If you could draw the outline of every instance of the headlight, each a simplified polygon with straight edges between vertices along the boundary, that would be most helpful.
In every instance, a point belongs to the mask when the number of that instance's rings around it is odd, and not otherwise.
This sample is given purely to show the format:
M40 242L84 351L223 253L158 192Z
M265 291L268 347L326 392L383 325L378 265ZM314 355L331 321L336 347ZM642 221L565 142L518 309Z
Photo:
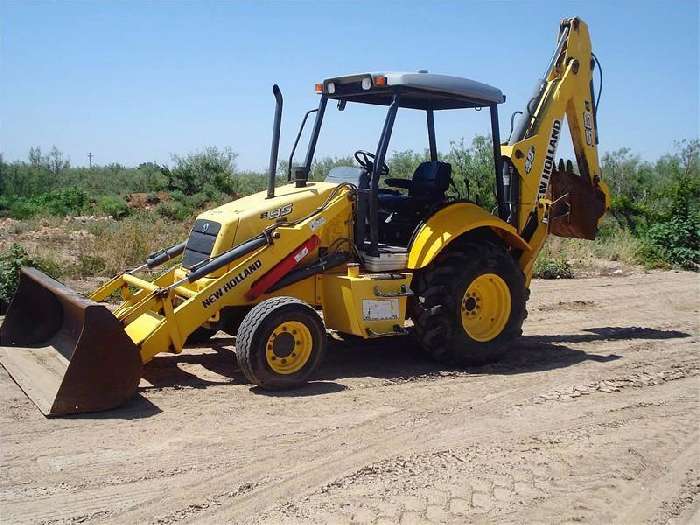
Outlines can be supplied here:
M363 91L364 90L368 90L372 87L372 83L370 78L368 77L366 77L362 79L362 83L361 83Z
M327 84L326 88L328 93L330 94L334 94L336 86L335 85L333 82L331 82Z

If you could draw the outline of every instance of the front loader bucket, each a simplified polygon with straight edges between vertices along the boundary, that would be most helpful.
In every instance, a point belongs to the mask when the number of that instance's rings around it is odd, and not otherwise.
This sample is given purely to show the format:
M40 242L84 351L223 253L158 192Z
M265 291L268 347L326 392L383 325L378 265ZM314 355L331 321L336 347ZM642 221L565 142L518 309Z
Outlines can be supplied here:
M104 410L116 407L128 400L136 392L142 372L142 365L138 349L125 332L119 322L105 306L90 300L33 268L22 268L19 285L0 329L0 361L18 385L46 416L52 416Z

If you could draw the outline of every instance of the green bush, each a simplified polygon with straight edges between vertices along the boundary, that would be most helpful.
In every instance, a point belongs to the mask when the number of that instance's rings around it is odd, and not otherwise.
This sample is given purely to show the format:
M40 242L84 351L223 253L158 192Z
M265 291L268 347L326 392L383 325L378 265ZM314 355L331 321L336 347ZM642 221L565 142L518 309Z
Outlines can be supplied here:
M190 196L185 204L194 209L199 209L204 207L210 200L208 195L202 192Z
M651 225L646 232L646 245L645 254L650 262L662 261L671 265L696 270L700 268L700 217L697 210L693 210L693 193L689 184L681 183L674 192L670 215L666 219Z
M89 201L87 193L81 189L75 188L68 188L60 190L55 190L31 199L35 202L50 215L60 216L77 215L83 213Z
M10 217L21 220L29 219L38 215L41 215L42 207L38 204L29 199L20 198L9 202L8 208Z
M700 250L698 246L698 239L700 232L698 222L692 223L675 218L667 222L652 225L647 232L647 245L645 253L650 261L660 260L669 264L687 269L697 270L700 266Z
M183 156L173 155L175 165L169 169L165 168L163 171L168 180L168 187L172 190L179 190L186 195L192 195L201 191L205 184L210 184L221 192L229 194L234 193L234 182L235 160L237 155L228 148L221 150L215 147L207 147L203 151Z
M85 211L90 201L86 192L80 189L73 187L59 190L55 190L30 197L21 197L13 199L6 199L6 204L9 210L9 215L17 219L28 219L36 216L49 215L58 216L79 215Z
M8 305L18 286L20 270L22 266L32 266L37 268L48 275L54 278L59 278L62 273L60 265L56 262L45 258L41 259L32 259L21 245L15 243L9 249L4 252L0 252L0 313L4 313Z
M184 221L190 219L194 213L194 209L191 207L176 200L166 202L162 203L156 208L156 212L161 216L168 219L176 221Z
M205 202L217 202L230 200L230 195L222 192L212 184L205 184L197 195L205 197Z
M105 214L110 216L116 220L119 220L129 216L131 211L126 202L121 197L111 196L104 196L99 199L97 203L99 209Z
M210 199L209 195L204 192L200 192L189 195L185 195L182 191L176 190L171 193L172 201L189 209L191 214L196 209L202 208ZM219 194L210 187L209 189L212 194Z
M535 262L533 273L533 277L543 279L573 279L574 277L573 271L570 265L566 259L562 257L554 257L543 254Z
M20 245L13 244L9 250L0 254L0 313L4 313L18 285L19 273L21 266L27 264L29 260L27 253Z
M11 200L8 196L2 195L0 193L0 216L6 215L10 212L9 211Z

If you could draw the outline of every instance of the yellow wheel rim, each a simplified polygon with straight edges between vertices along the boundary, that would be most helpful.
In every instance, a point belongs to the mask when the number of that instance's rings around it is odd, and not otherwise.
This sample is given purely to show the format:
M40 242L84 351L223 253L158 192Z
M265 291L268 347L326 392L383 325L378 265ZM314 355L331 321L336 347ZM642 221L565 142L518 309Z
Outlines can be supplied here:
M266 358L268 366L276 373L286 375L299 371L308 361L313 349L313 339L310 331L305 324L295 321L290 321L279 324L269 337L266 344Z
M463 328L472 339L481 342L491 341L501 333L509 319L511 311L511 294L506 282L499 276L493 273L487 273L479 276L473 280L467 289L461 302L461 316Z

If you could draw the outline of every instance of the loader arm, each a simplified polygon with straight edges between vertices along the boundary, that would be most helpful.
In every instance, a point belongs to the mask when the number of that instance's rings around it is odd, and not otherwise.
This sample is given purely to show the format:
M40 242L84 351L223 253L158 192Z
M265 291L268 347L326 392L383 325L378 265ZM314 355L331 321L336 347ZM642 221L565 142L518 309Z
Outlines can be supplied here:
M342 220L349 215L352 205L352 192L346 185L338 185L321 206L306 216L289 222L277 222L259 235L205 261L181 277L176 268L171 268L151 282L128 272L122 273L99 288L88 299L32 268L22 268L19 287L0 329L0 362L45 415L53 416L103 410L119 406L135 394L144 365L161 352L180 353L188 337L201 326L218 317L222 308L234 305L252 305L268 292L299 263L318 261L323 229L338 217ZM111 310L102 302L116 292L122 296L122 304ZM315 281L311 273L312 293L315 298Z
M281 270L280 265L284 264L291 256L299 261L307 257L313 259L318 246L318 230L339 215L346 214L350 204L347 191L338 191L318 212L289 224L280 224L269 234L270 242L260 243L239 257L233 257L224 274L212 280L203 288L193 291L184 286L186 279L173 282L171 272L166 273L168 277L152 283L124 274L93 294L92 299L98 300L127 285L141 290L126 301L114 313L139 350L141 361L145 364L161 352L180 353L188 336L211 318L216 316L223 307L234 305L251 305L292 268ZM202 275L212 273L207 271L203 267ZM171 282L168 286L164 286L165 281ZM243 244L254 243L254 239Z
M511 202L517 204L510 220L532 249L519 254L519 263L529 283L533 265L549 233L570 237L594 238L598 223L609 206L609 195L607 187L601 179L598 151L597 109L593 84L593 73L596 62L592 49L587 25L577 17L562 21L556 50L543 79L539 81L535 92L509 142L501 148L504 161L505 179L511 181L509 189ZM578 166L578 174L556 162L556 154L565 119L568 125ZM552 228L552 220L559 226Z

